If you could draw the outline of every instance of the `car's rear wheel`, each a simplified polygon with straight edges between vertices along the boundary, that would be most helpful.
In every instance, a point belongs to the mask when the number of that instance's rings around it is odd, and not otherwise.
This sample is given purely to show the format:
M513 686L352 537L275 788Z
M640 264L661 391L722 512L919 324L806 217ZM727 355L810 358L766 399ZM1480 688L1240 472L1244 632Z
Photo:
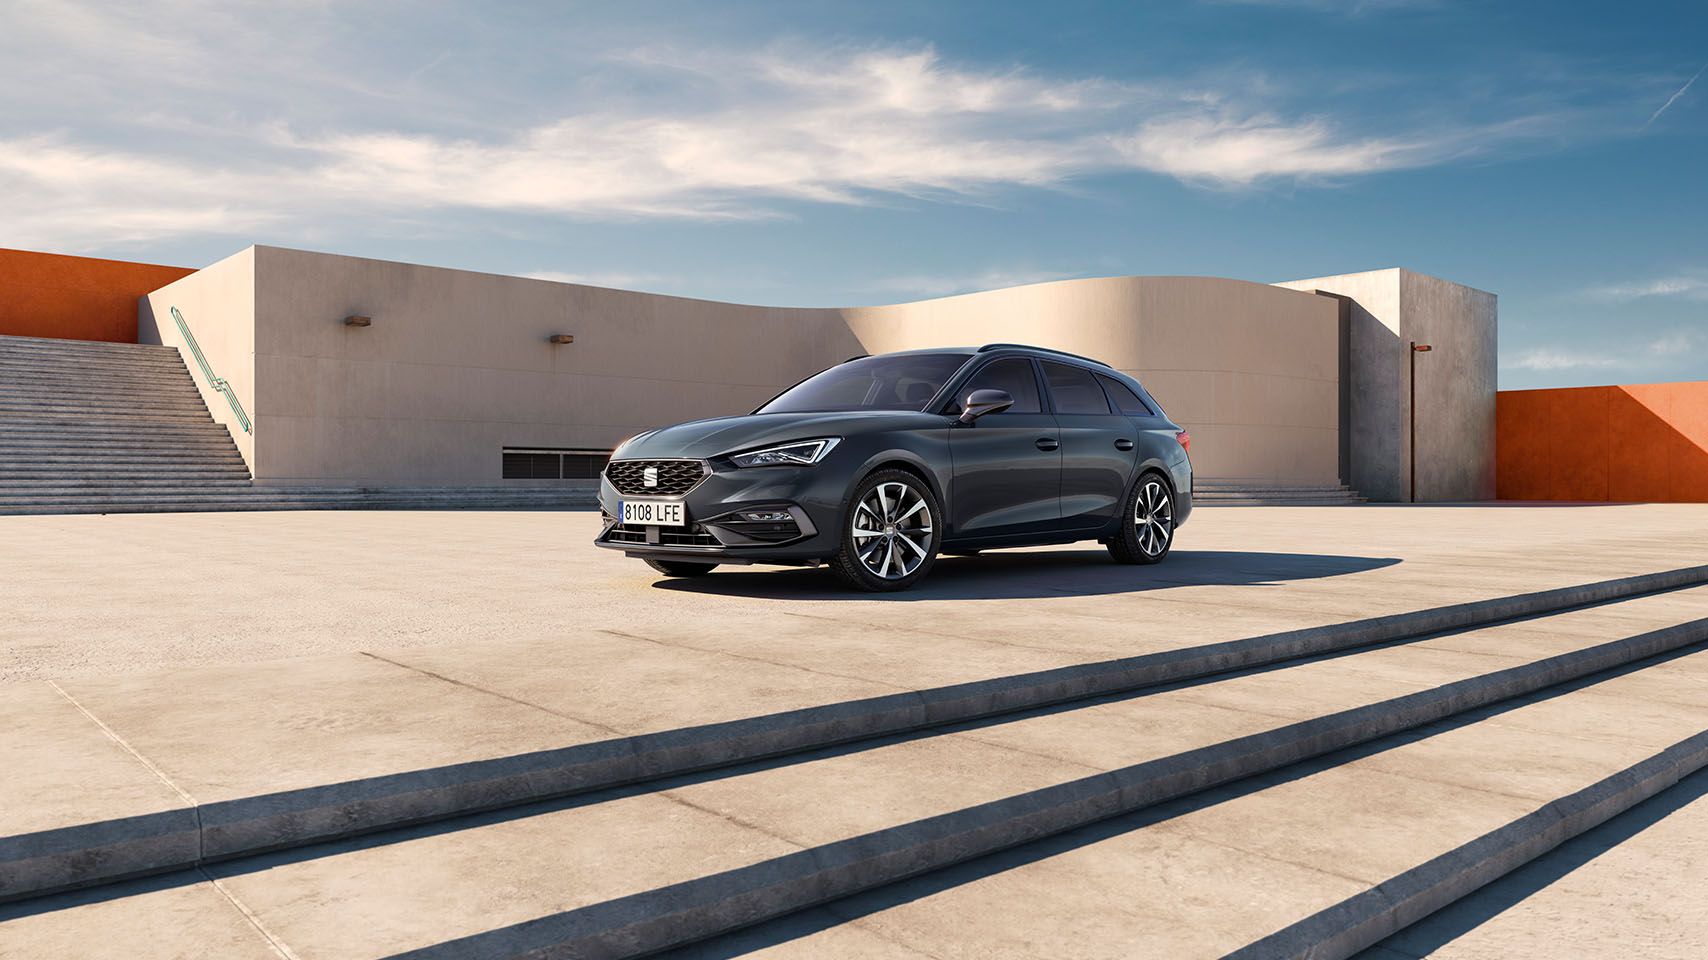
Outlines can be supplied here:
M919 581L929 570L937 555L940 507L931 490L919 477L902 470L881 470L862 480L853 493L843 527L839 552L828 562L833 573L852 586L862 590L876 592L906 589Z
M700 576L710 573L719 565L714 563L666 560L647 558L643 561L653 569L667 576L676 577L689 577Z
M1162 561L1170 550L1175 529L1174 499L1171 491L1161 474L1149 470L1140 476L1129 493L1125 503L1121 528L1107 543L1110 554L1118 562L1136 564L1154 564Z

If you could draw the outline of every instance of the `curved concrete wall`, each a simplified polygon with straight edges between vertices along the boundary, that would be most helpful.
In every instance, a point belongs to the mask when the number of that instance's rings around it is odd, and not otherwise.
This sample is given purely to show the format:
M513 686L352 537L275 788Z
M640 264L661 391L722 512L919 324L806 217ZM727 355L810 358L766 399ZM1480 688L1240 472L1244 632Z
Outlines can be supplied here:
M187 278L150 296L148 312L163 317L174 303L186 309L204 346L232 344L245 358L217 349L216 363L248 401L255 426L246 455L259 482L409 485L500 483L501 447L606 449L636 431L682 419L744 412L794 381L851 355L921 347L1017 340L1098 357L1139 377L1193 436L1193 457L1201 476L1335 483L1338 463L1338 304L1332 299L1245 281L1195 277L1134 277L1063 281L899 305L835 309L746 306L257 246L219 266L253 274L252 285L228 283L218 267ZM373 317L372 327L351 328L341 322L351 313ZM547 343L557 333L573 334L573 345Z
M1139 378L1193 438L1192 456L1199 476L1260 479L1296 483L1338 483L1338 305L1330 299L1245 281L1203 277L1121 277L1053 282L894 306L849 309L841 312L868 352L1002 341L1030 343L1095 357Z

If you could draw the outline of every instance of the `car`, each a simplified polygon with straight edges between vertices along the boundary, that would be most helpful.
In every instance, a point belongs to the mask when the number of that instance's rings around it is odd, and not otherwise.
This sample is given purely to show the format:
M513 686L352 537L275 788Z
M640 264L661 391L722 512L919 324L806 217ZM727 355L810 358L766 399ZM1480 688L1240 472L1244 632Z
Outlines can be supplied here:
M971 555L987 549L1096 540L1121 564L1163 562L1193 505L1189 437L1138 380L1102 362L1055 350L1017 344L991 344L979 347L927 349L852 358L792 385L750 414L693 421L640 433L615 448L599 482L603 526L594 543L639 559L667 577L701 577L723 564L826 565L846 583L865 592L902 590L925 578L939 554Z

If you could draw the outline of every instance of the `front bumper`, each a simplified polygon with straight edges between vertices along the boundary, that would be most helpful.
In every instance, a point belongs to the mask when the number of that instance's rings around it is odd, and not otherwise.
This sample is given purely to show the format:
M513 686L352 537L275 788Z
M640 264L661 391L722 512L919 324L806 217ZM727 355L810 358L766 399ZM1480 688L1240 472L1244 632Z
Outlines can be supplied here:
M821 469L825 466L737 468L707 463L708 475L684 495L667 497L621 494L606 476L600 479L600 501L603 525L594 545L623 551L627 556L729 563L813 564L834 555L846 488L839 471ZM685 527L637 527L618 523L624 499L683 503ZM752 520L742 515L754 513L787 514L787 519Z

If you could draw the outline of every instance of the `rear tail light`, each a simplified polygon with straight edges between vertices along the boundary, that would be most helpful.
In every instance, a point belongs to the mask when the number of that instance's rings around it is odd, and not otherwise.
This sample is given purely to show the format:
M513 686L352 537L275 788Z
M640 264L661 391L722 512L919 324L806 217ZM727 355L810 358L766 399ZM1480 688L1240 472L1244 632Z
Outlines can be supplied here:
M1190 449L1190 434L1186 431L1182 430L1177 433L1176 438L1183 450L1189 453Z

